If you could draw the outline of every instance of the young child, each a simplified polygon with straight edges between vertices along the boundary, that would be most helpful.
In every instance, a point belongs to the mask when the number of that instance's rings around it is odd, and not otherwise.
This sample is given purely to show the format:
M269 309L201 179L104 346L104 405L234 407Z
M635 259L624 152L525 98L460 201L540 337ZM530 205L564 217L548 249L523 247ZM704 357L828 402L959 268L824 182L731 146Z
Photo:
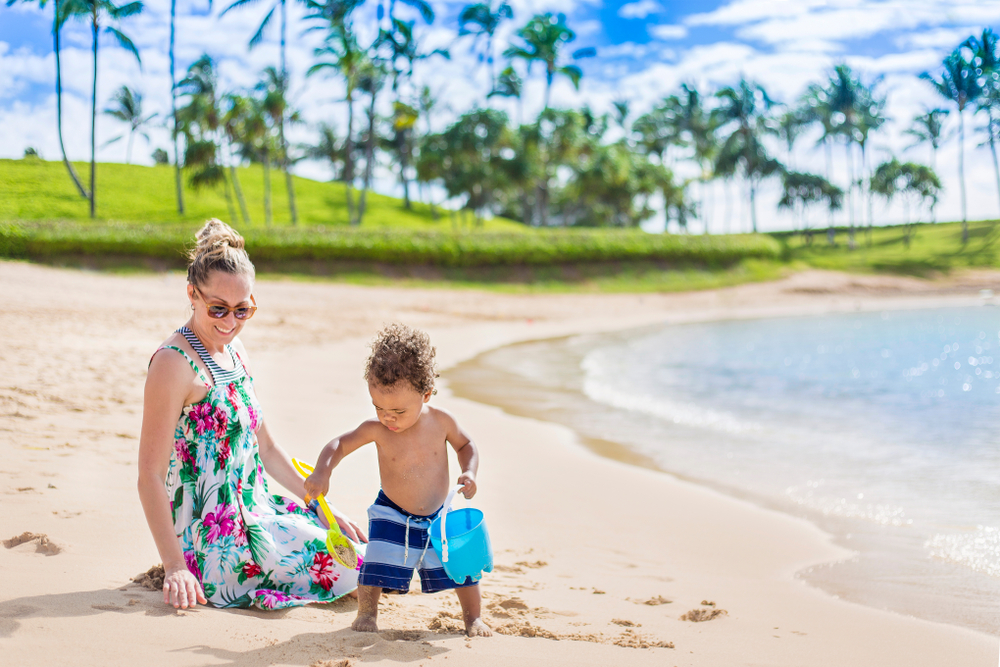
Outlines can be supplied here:
M463 486L462 492L469 500L477 493L478 452L475 445L449 412L428 405L436 376L434 365L435 350L426 333L395 323L384 328L375 338L364 374L378 418L365 421L355 429L331 441L322 449L313 473L305 480L305 490L310 497L328 493L331 471L348 454L369 443L376 443L382 491L369 509L369 541L360 574L358 590L359 610L352 627L356 631L377 632L378 601L384 588L407 593L414 569L419 571L424 594L455 588L461 605L468 636L491 636L492 632L481 619L481 598L478 584L469 579L457 585L447 575L427 535L431 521L438 515L450 488L446 442L455 449L462 471L456 482Z

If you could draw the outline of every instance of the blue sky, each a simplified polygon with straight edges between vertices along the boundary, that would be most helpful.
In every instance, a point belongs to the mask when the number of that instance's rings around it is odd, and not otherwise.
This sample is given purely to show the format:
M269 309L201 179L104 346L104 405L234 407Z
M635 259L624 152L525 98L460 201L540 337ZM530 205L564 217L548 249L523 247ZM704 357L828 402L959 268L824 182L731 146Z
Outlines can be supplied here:
M737 0L601 2L597 0L514 0L515 20L502 28L496 52L502 51L512 32L537 11L563 12L579 36L571 47L596 46L599 56L579 62L586 74L579 92L562 80L553 89L553 104L565 106L588 104L599 111L609 110L613 99L629 98L634 113L640 113L687 81L709 92L745 76L760 81L779 101L794 102L808 83L820 80L836 62L847 62L870 80L880 78L893 119L873 142L876 159L894 155L927 162L926 150L910 150L902 131L923 107L943 104L916 74L936 67L944 55L966 37L991 25L1000 29L1000 0ZM27 146L36 147L46 159L57 159L50 3L41 11L35 3L0 7L0 157L19 157ZM277 32L275 24L261 47L249 53L245 46L269 2L218 19L221 2L209 14L206 0L179 0L178 59L182 69L206 51L218 60L221 80L226 88L250 87L261 69L277 62ZM121 84L143 91L148 111L163 114L169 109L169 78L167 56L169 0L147 0L145 12L121 25L142 51L143 68L107 37L102 36L98 96L102 107ZM481 101L487 85L485 71L470 52L470 40L455 42L456 16L465 2L434 0L438 18L430 27L418 22L418 30L428 47L450 47L453 59L429 61L416 71L416 81L440 93L449 108L434 121L439 125ZM289 60L295 101L307 122L293 130L293 140L308 141L320 120L343 125L342 87L336 79L304 78L319 36L301 35L303 10L292 4ZM86 24L67 25L63 37L67 149L74 160L86 158L89 148L90 34ZM971 217L996 217L1000 212L989 154L970 136L967 146ZM947 188L939 209L941 217L957 217L957 145L953 141L938 155L938 168ZM532 117L540 107L544 85L541 70L536 68L527 87L522 111L513 102L506 107L512 117ZM795 154L796 166L822 173L826 165L808 137ZM138 139L133 160L149 164L152 148L167 145L167 130L154 128L151 145ZM99 118L98 145L123 131L111 117ZM373 30L375 1L371 0L356 15L361 30ZM124 161L124 141L99 150L99 160ZM303 162L296 169L303 175L324 179L329 173L323 165ZM767 226L788 227L790 219L769 212ZM761 211L768 211L777 195L772 186L762 197ZM846 174L846 160L837 153L833 179ZM392 177L384 172L379 188L392 192ZM705 194L721 201L722 185ZM891 209L888 217L901 217L902 209Z

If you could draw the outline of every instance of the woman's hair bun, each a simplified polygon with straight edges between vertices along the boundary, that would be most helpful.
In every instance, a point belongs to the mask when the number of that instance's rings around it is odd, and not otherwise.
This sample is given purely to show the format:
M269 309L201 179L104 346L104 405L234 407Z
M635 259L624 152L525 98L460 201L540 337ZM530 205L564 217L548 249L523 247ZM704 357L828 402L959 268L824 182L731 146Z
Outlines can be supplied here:
M221 220L214 218L207 221L196 235L197 244L189 253L188 282L197 286L203 284L212 271L219 270L233 274L249 274L252 279L256 273L245 249L245 240L238 232Z

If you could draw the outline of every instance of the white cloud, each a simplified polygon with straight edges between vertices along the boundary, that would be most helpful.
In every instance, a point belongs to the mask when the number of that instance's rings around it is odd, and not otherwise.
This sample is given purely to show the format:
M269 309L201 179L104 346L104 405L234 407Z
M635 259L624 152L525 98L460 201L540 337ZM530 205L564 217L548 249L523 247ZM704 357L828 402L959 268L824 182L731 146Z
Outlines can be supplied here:
M688 35L688 29L682 25L664 25L652 25L647 28L650 35L658 39L665 40L673 40L682 39Z
M654 0L637 0L639 1L627 3L621 6L618 11L618 16L627 19L641 19L645 18L651 14L663 11L662 5Z
M900 36L894 41L899 48L929 48L950 50L956 47L971 35L979 32L980 26L969 26L957 28L939 28L932 30L908 33Z

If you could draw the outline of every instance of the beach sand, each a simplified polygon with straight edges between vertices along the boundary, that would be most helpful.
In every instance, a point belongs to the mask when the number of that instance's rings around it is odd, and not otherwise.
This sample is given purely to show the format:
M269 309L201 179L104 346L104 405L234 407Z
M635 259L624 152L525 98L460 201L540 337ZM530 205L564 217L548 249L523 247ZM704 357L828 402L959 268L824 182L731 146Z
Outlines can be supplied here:
M996 665L998 638L849 603L810 587L794 576L797 570L851 556L811 524L663 474L596 456L564 427L505 414L500 409L454 397L444 381L433 402L454 412L482 449L477 506L485 511L496 554L496 570L482 579L487 622L499 633L491 639L469 640L459 634L458 604L453 594L383 597L378 636L352 632L356 602L272 612L208 609L178 611L163 605L161 595L129 580L159 562L134 489L145 365L158 344L188 317L183 274L116 276L0 261L0 504L0 653L2 665L356 665L381 662L420 665L907 665ZM656 323L981 303L980 289L1000 290L1000 273L980 272L937 281L806 272L772 283L677 295L509 295L479 292L348 286L334 283L260 280L255 291L261 309L243 333L269 429L292 455L312 461L325 441L371 415L361 375L368 339L385 322L401 321L430 331L443 369L505 343L594 331L608 331ZM360 521L379 488L374 449L347 458L334 474L331 501Z

